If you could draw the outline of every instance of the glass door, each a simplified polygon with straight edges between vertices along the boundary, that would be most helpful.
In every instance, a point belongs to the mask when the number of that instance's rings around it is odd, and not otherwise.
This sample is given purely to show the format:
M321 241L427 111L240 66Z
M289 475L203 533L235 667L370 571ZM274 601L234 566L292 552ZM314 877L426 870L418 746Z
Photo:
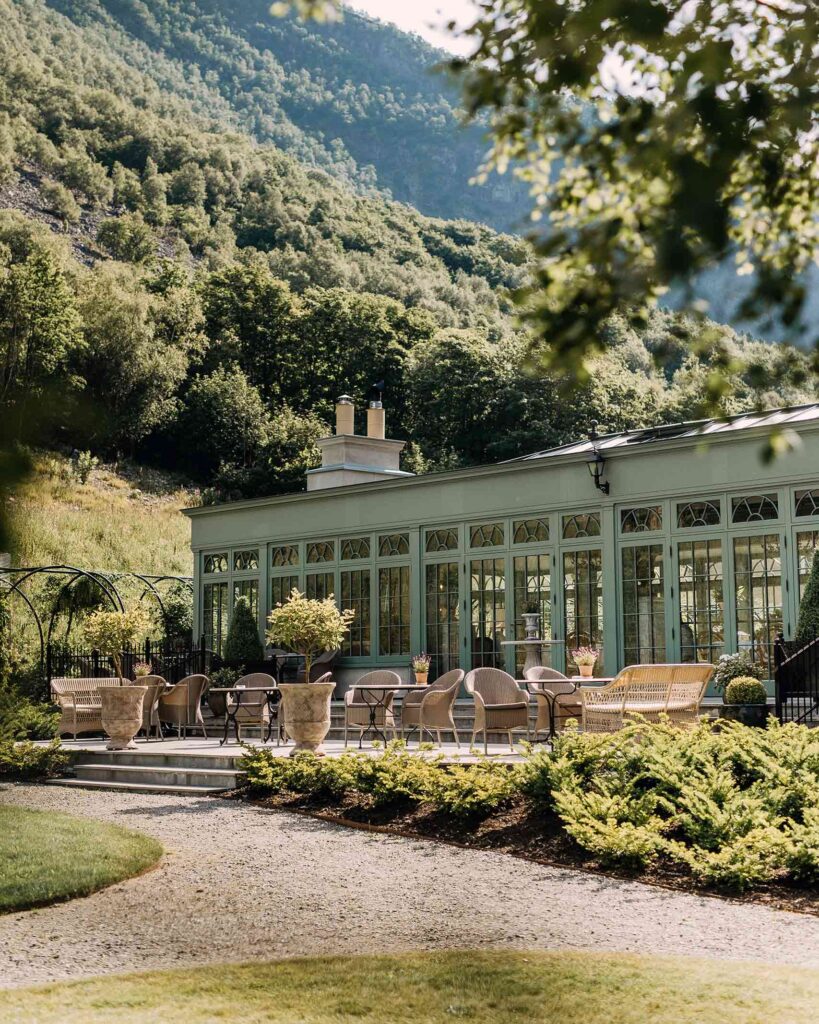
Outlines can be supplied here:
M694 538L676 543L679 590L679 648L681 661L715 663L725 649L725 605L723 547L721 539Z
M767 678L773 677L773 643L783 627L783 594L780 533L763 533L751 536L733 537L734 581L736 616L737 650L747 652L755 663L762 667Z
M425 564L424 627L425 652L431 657L430 681L451 670L460 667L461 655L460 614L460 562L447 561Z
M570 674L577 674L571 659L571 651L582 646L593 647L602 653L603 637L603 607L602 552L601 548L564 551L562 557L564 617L566 644L565 648L566 666ZM600 657L597 664L603 663Z
M663 555L664 545L660 540L655 543L624 546L621 550L621 570L623 665L666 663L666 620L665 567Z
M470 648L472 668L488 666L502 668L505 660L505 650L501 643L506 639L506 589L505 558L493 558L471 559L470 564Z

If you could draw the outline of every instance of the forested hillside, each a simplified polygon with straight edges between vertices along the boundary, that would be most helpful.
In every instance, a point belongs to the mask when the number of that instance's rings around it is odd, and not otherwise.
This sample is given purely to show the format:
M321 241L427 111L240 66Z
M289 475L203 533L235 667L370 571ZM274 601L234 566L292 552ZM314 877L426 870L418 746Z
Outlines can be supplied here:
M0 403L7 423L41 426L38 441L182 469L215 496L241 496L300 488L339 392L364 397L373 380L386 379L390 433L410 439L407 466L417 470L505 458L574 438L595 418L606 431L696 415L713 366L742 352L753 365L723 398L725 410L809 400L811 390L779 386L780 369L799 355L738 337L728 328L690 323L665 312L638 326L621 317L608 325L610 350L598 359L588 383L569 396L527 364L525 340L515 328L508 291L527 279L527 243L468 221L434 219L379 195L363 195L325 171L304 165L271 143L260 144L238 124L230 104L215 102L206 118L195 78L189 90L166 80L152 59L127 58L95 28L79 26L39 0L0 0L0 201L8 208L0 213ZM140 18L165 6L132 4Z
M185 97L198 112L227 120L264 142L272 142L305 163L323 168L360 191L380 190L429 214L451 218L466 217L506 230L520 222L526 209L525 188L510 175L476 188L468 185L487 149L482 126L462 127L458 89L440 69L448 57L420 39L351 11L331 26L271 16L268 0L50 0L48 5L76 23L103 48L150 75L165 90Z

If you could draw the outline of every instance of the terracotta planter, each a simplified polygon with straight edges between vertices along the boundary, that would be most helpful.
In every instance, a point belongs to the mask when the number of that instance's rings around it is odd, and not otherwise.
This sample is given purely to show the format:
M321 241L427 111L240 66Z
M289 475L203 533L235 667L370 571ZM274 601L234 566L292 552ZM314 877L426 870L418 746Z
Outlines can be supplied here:
M580 676L585 678L589 678L593 677L594 665L579 665L578 667Z
M101 700L101 719L103 727L109 738L107 750L122 750L135 749L134 737L141 727L143 719L143 701L148 690L148 686L131 685L116 687L101 687L98 692Z
M330 702L336 685L332 681L324 683L305 683L281 684L285 732L296 742L290 756L304 751L323 756L322 744L330 728L331 721Z
M416 684L426 686L428 681L428 672L415 672L415 678Z

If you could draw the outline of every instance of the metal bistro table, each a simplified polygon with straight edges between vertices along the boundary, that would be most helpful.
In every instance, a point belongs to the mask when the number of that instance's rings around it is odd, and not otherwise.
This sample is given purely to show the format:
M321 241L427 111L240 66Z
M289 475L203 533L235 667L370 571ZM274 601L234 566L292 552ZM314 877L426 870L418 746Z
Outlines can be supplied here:
M267 733L262 742L267 743L272 735L274 719L278 725L279 711L279 705L281 701L281 692L277 686L272 687L243 687L215 688L211 692L226 694L226 705L224 735L220 741L220 746L227 742L231 723L233 724L236 740L240 743L239 730L240 724L237 720L237 715L242 703L242 695L246 693L264 693L269 715ZM234 696L235 700L233 704L227 699L228 695Z
M559 679L542 681L524 680L517 681L524 684L530 694L543 696L549 706L550 716L550 726L547 739L551 742L556 738L556 716L555 711L560 697L574 694L578 692L578 686L582 687L586 686L597 687L606 685L612 681L614 677L582 677L578 675L564 680ZM571 683L571 688L557 692L544 688L548 686L564 686Z
M385 732L378 728L376 721L378 707L384 708L385 718L388 708L386 703L388 694L400 691L422 691L428 688L414 683L385 683L383 684L368 684L362 685L354 684L354 688L359 690L362 695L367 694L372 695L373 701L366 701L368 706L370 719L368 728L362 732L359 738L359 749L361 749L364 733L368 731L379 736L386 745L388 741Z

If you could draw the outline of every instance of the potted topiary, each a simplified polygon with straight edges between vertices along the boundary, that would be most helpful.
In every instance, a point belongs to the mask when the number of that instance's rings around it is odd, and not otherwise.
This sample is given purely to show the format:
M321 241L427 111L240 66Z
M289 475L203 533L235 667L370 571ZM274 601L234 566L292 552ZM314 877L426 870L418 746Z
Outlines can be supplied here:
M295 651L305 658L305 680L309 680L312 662L320 653L339 648L354 616L354 610L337 610L332 594L325 600L308 599L295 588L286 603L277 605L268 618L267 639L271 644ZM303 750L322 754L321 746L330 726L330 700L335 686L335 682L281 684L285 730L296 741L291 756Z
M264 658L264 649L259 637L258 626L247 597L241 595L235 603L227 634L223 652L223 661L232 664L261 662Z
M147 615L143 608L137 607L129 611L121 612L97 611L90 615L83 627L86 641L102 654L111 658L116 675L120 683L126 682L123 677L122 656L125 649L132 646L147 629L149 624ZM101 686L99 690L101 705L101 716L103 727L110 738L106 749L113 750L130 749L134 747L133 738L141 727L143 715L143 700L148 688L140 685L124 686Z
M240 665L236 668L227 666L217 669L210 674L210 680L206 695L207 702L214 717L221 718L225 717L227 706L227 695L223 692L212 692L216 690L231 689L244 673L244 666Z
M723 705L719 709L720 718L739 722L745 725L764 728L768 717L767 694L764 684L758 679L751 676L739 676L730 681L725 688Z

